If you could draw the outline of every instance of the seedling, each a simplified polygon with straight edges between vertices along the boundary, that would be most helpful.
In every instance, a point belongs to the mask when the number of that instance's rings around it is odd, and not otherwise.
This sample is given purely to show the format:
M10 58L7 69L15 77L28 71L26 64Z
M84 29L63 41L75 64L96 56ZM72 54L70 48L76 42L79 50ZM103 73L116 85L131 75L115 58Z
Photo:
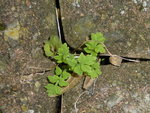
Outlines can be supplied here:
M76 75L77 78L81 78L83 76L87 76L94 80L96 78L103 73L101 72L100 67L100 59L97 58L98 54L103 53L105 53L105 47L104 45L105 39L102 33L98 32L99 33L92 33L91 36L90 40L85 41L85 42L82 46L83 50L84 51L79 54L69 52L69 48L66 43L62 44L58 37L53 37L48 41L45 42L44 47L44 51L46 56L51 58L55 60L57 64L54 75L52 76L48 76L48 80L49 82L45 87L47 90L48 95L52 97L55 96L60 95L65 92L64 89L68 87L72 84L75 85L69 79L75 77L72 75ZM58 44L59 42L59 46Z

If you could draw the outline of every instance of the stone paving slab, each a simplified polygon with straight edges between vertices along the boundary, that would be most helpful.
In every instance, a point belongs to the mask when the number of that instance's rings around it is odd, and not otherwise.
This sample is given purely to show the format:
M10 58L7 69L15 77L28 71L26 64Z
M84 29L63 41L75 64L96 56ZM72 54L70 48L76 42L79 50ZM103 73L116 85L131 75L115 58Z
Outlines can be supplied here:
M107 40L106 45L111 53L115 54L129 57L144 58L150 58L150 2L146 0L127 0L66 0L60 0L61 8L62 22L64 30L65 38L69 45L74 48L78 48L85 40L91 33L98 32L102 32ZM83 92L82 87L83 81L77 86L69 92L64 95L64 112L67 113L71 112L72 113L110 113L146 113L150 112L150 74L150 62L144 62L138 63L125 63L118 67L113 66L109 65L102 66L102 70L103 74L98 78L94 86L91 87L88 91L88 93L85 93L81 96ZM95 89L93 93L93 88Z
M107 40L106 44L110 51L115 54L133 57L150 58L150 5L149 1L143 0L143 2L141 2L137 1L137 2L130 0L131 1L121 0L123 1L117 0L79 0L62 0L60 1L61 7L62 22L63 24L64 32L66 40L72 47L76 48L82 44L86 38L87 36L88 38L91 33L97 32L101 32L106 36Z

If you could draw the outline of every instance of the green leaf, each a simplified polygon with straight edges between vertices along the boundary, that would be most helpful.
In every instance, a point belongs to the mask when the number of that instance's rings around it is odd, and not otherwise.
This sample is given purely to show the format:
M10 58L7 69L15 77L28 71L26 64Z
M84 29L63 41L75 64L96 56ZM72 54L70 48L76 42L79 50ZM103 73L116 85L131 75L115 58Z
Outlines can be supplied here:
M64 44L62 44L60 48L58 50L58 54L67 55L69 54L69 48L65 42Z
M95 49L91 50L87 48L84 48L85 52L88 53L89 53L93 56L97 56L97 53L93 50Z
M80 65L78 65L72 70L79 75L83 75L83 71L81 69Z
M82 71L87 72L92 69L91 68L91 67L87 65L81 65L81 67Z
M44 51L46 56L50 57L51 56L52 57L57 53L59 48L60 48L62 44L60 39L56 36L52 36L51 38L50 36L50 40L46 41L44 45Z
M66 63L68 61L66 61L70 54L69 52L69 48L66 43L62 44L60 48L58 50L58 55L53 58L57 60L57 63L64 63L62 62Z
M86 47L85 49L84 47L84 51L87 53L91 53L92 49L91 51L90 49Z
M106 48L102 48L105 47L100 43L98 43L100 42L95 40L96 41L91 40L93 41L90 41L85 44L87 47L84 48L84 51L88 53L89 53L94 56L97 56L98 53L106 51L104 49ZM101 47L101 46L102 46L103 47Z
M82 53L81 53L78 59L78 62L82 64L85 64L90 65L94 64L95 60L96 62L96 57L91 55L86 55L86 56Z
M48 78L49 82L54 83L56 83L59 79L59 77L55 75L53 76L48 76Z
M76 64L77 66L77 58L76 60L74 55L70 55L66 60L66 62L69 66L74 67Z
M95 51L92 51L91 54L93 56L97 56L98 52L97 54Z
M91 50L96 47L96 45L99 43L97 41L93 41L91 40L86 43L84 44L89 48L87 49L91 49Z
M96 63L95 62L93 66L92 64L92 68L96 69L100 69L100 64L101 63L97 62Z
M48 84L44 87L47 89L48 96L59 95L61 94L61 88L58 86L56 86L52 84Z
M91 78L95 78L99 76L98 75L94 70L89 70L87 73Z
M105 39L102 33L98 32L96 33L92 33L91 35L91 39L97 41L102 42L100 43L104 43Z
M55 85L55 90L56 94L60 95L61 93L62 95L61 88L60 87Z
M101 44L97 45L97 47L95 49L96 52L99 53L105 53L106 52L104 46Z
M95 72L99 75L103 74L102 73L100 69L95 69Z
M44 47L44 51L46 56L51 57L49 56L54 56L54 54L55 53L51 52L50 47L48 43L48 42L49 41L45 42Z
M57 63L62 63L63 61L62 60L62 56L60 55L54 56L54 59L57 60Z
M63 80L65 79L60 78L59 82L59 86L64 87L64 86L68 86L70 84L66 81Z
M60 68L57 66L55 70L56 75L60 75L62 72L61 68Z
M97 56L97 53L93 50L95 49L91 50L87 48L84 48L84 51L87 53L89 53L93 56Z
M71 75L72 74L68 73L65 69L62 73L62 77L64 80L68 79Z
M56 52L57 52L59 48L60 48L62 44L60 38L57 36L51 36L50 39L49 44L53 47Z

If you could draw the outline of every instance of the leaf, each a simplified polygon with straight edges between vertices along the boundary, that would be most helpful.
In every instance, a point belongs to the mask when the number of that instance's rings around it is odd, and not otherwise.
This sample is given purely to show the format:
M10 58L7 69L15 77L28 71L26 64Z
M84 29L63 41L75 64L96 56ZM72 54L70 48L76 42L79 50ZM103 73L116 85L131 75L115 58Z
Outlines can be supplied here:
M59 86L56 86L52 84L48 84L44 87L47 89L48 96L58 95L62 94L61 89Z
M62 44L60 38L57 36L51 36L50 39L49 44L53 47L56 52L57 52L59 48L60 48Z
M91 78L95 78L99 76L98 75L94 70L89 70L87 73Z
M96 69L100 69L100 63L99 62L95 62L93 66L92 64L92 68Z
M95 51L95 52L100 53L105 53L106 52L104 46L101 44L100 44L96 46Z
M65 79L60 78L59 82L59 86L64 87L64 86L68 86L70 84L66 81L63 80Z
M54 83L56 83L59 79L59 77L55 75L53 76L48 76L48 78L49 82Z
M54 59L57 60L57 63L62 63L63 61L62 60L62 56L60 55L54 56Z
M81 67L82 71L87 72L92 69L91 68L91 67L87 65L81 65Z
M104 52L105 50L105 49L103 45L102 44L98 44L95 48L95 52L99 53L100 52L101 54L103 48Z
M62 94L61 89L60 87L55 85L55 93L59 95Z
M95 72L99 75L103 74L102 73L100 69L95 69Z
M74 55L70 55L66 60L67 64L72 67L76 67L74 66L77 65L77 60L76 60Z
M66 71L65 69L62 73L62 77L65 81L67 79L72 75L70 73L66 72Z
M83 74L83 70L82 72L80 65L78 65L72 70L79 75L82 75Z
M54 53L55 55L58 51L58 48L60 48L62 44L60 39L56 36L53 36L49 39L51 40L46 41L44 45L44 49L45 55L49 57L50 55L51 57L54 56Z
M57 60L57 63L62 63L62 62L66 63L68 61L66 61L70 54L69 52L69 48L66 43L62 44L60 48L58 50L58 55L53 58Z
M103 74L102 73L100 69L100 64L101 63L97 62L93 65L92 66L93 70L99 75Z
M92 49L91 50L96 47L96 45L99 43L97 41L93 41L91 40L85 44L88 48L88 49Z
M96 60L96 57L91 55L86 55L86 56L82 53L81 53L78 59L78 62L82 64L93 65Z
M91 39L97 41L102 42L100 43L104 43L105 39L102 33L98 32L96 33L92 33L91 35Z
M90 49L86 47L85 49L84 47L84 51L88 53L91 53L93 51L91 50Z
M103 45L98 41L100 40L94 40L96 41L90 40L92 41L89 41L84 45L88 46L84 48L84 51L88 53L89 53L94 56L97 56L98 53L105 53L105 50L104 45Z
M67 55L69 54L69 48L65 42L64 44L62 44L60 48L58 50L58 54Z
M50 47L48 43L48 42L49 41L45 42L44 47L44 51L46 56L51 57L49 56L54 56L54 54L55 53L51 52Z
M60 68L57 66L55 70L56 75L60 75L62 72L61 68Z

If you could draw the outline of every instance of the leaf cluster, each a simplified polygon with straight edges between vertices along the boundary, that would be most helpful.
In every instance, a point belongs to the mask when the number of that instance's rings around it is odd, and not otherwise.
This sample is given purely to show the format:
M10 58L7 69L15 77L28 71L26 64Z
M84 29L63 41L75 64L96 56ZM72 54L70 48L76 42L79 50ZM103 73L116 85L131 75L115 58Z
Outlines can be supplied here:
M69 49L69 48L65 42L64 44L62 44L60 48L59 47L58 52L56 56L54 56L54 58L57 62L58 63L66 63L67 58L70 56Z
M68 62L67 62L70 67L71 70L79 75L84 75L82 74L86 75L91 76L89 77L94 78L101 74L99 62L98 62L96 57L91 55L84 55L82 52L77 60L76 58L67 59Z
M91 36L91 40L86 42L85 44L86 46L84 49L85 52L89 53L94 56L96 56L100 53L105 53L105 48L103 42L104 44L105 39L102 33L98 32L99 33L94 33L96 34L92 33Z
M60 48L62 44L60 40L57 36L53 36L49 39L51 40L46 41L44 45L44 50L45 54L47 57L51 57L55 56L59 48Z
M58 39L58 37L54 37L48 41L44 43L44 51L46 56L51 57L59 64L61 64L61 66L65 66L65 68L61 68L57 66L55 70L55 75L51 76L48 76L48 78L49 84L44 87L48 90L47 91L49 96L55 95L59 95L63 92L61 92L62 88L68 86L69 84L67 81L67 79L72 75L69 73L75 73L80 76L85 75L86 75L92 78L95 78L102 73L100 69L100 64L97 58L97 55L100 53L104 53L105 51L104 43L105 39L102 33L97 32L99 33L92 33L91 36L91 40L87 41L85 44L85 48L82 49L88 54L80 53L80 55L75 54L71 54L69 51L69 48L66 43L62 44L61 43ZM56 38L57 38L57 39L53 39Z
M69 76L70 76L72 75L65 70L62 70L61 68L57 66L55 70L55 75L53 76L48 76L48 80L50 83L44 87L48 90L47 91L49 96L53 95L57 95L61 94L61 87L63 87L68 86L68 82L65 80L67 80Z

